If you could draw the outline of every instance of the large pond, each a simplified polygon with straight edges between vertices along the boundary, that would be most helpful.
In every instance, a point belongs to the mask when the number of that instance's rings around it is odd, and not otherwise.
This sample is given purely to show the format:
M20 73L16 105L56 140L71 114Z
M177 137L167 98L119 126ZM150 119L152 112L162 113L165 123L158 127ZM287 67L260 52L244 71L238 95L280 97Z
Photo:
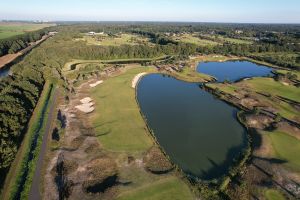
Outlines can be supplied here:
M153 131L158 141L174 163L178 164L186 173L208 180L213 178L217 178L224 174L232 163L232 161L247 143L245 131L241 124L236 119L237 109L215 98L209 93L201 89L198 84L180 81L170 77L165 77L159 74L151 74L142 78L138 85L137 92L137 96L141 109L147 120L147 122Z
M174 163L178 165L187 173L205 180L209 180L220 177L227 172L233 161L247 144L247 136L244 128L235 117L238 110L234 107L214 97L209 93L199 87L199 84L193 83L189 83L159 74L151 74L142 78L137 87L137 98L141 109L147 120L148 124L153 131L159 143ZM242 78L257 76L267 76L272 74L272 68L270 68L245 61L220 62L200 63L197 70L202 73L206 73L215 77L221 82L227 79L231 81L236 81Z
M197 70L198 72L208 74L215 77L215 79L216 77L218 82L222 82L226 80L232 81L236 81L243 78L250 77L263 76L267 76L272 75L272 68L271 68L246 61L228 61L226 62L203 62L198 64Z

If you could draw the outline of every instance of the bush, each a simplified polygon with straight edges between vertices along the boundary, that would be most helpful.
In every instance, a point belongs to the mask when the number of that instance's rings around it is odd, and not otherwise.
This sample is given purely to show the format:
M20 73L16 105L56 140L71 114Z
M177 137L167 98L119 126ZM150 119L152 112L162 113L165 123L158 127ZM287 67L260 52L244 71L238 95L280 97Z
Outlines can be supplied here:
M174 167L167 158L158 147L152 147L148 152L144 159L146 169L152 172L152 173L156 173L160 174L162 173L166 173L172 170Z

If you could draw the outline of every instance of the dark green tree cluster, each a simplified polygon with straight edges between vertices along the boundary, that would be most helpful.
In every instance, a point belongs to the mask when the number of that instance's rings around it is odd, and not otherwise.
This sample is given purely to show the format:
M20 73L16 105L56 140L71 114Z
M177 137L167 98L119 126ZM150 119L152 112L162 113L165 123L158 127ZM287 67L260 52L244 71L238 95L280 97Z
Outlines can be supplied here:
M0 56L2 56L8 54L8 53L11 54L15 53L25 48L30 44L28 43L34 42L42 38L42 36L46 34L48 30L44 29L42 30L35 31L33 32L29 32L21 35L15 36L5 39L0 40Z
M34 109L39 98L40 93L43 87L44 81L42 73L39 68L27 66L12 76L1 79L0 84L0 170L1 174L6 169L9 167L15 157L16 152L22 140L24 131L26 128L29 119Z

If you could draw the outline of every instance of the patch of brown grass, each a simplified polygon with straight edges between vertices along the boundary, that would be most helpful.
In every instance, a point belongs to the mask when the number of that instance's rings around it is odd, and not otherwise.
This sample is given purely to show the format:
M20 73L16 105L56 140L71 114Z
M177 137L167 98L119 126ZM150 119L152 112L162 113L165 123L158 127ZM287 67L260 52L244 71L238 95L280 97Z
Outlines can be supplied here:
M172 170L173 168L173 166L168 159L162 152L158 147L152 147L144 158L145 165L146 169L153 173L157 173L159 174L163 173L166 173Z

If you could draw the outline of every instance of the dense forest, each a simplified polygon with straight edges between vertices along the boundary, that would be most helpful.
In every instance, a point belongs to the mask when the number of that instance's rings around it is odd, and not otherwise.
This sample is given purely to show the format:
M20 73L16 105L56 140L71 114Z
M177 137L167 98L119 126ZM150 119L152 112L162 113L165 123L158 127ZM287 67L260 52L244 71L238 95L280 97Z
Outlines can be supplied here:
M0 79L0 171L2 175L6 169L8 169L14 158L26 130L26 126L38 100L46 80L50 78L60 80L64 79L61 74L62 68L66 62L72 59L102 59L139 58L152 58L164 55L182 55L187 56L197 54L212 54L210 53L229 55L247 56L285 67L300 69L299 58L299 54L300 46L299 45L300 25L266 25L244 24L201 24L193 23L189 24L183 23L176 24L172 23L110 23L82 24L78 24L61 24L55 27L52 27L3 40L0 40L0 56L10 53L14 53L21 49L25 48L30 42L40 39L43 35L49 31L58 31L59 33L46 41L27 55L22 61L12 67L12 75ZM99 32L104 31L111 34L123 32L138 34L148 38L155 45L136 45L106 46L88 45L83 41L77 41L73 39L80 37L81 34L89 31ZM223 35L234 38L251 37L260 38L251 44L236 44L226 43L213 46L198 46L194 44L174 41L163 34L166 32L178 33L185 32L197 32L205 34L216 32L213 34ZM235 33L240 29L242 33ZM281 56L276 53L280 52Z

